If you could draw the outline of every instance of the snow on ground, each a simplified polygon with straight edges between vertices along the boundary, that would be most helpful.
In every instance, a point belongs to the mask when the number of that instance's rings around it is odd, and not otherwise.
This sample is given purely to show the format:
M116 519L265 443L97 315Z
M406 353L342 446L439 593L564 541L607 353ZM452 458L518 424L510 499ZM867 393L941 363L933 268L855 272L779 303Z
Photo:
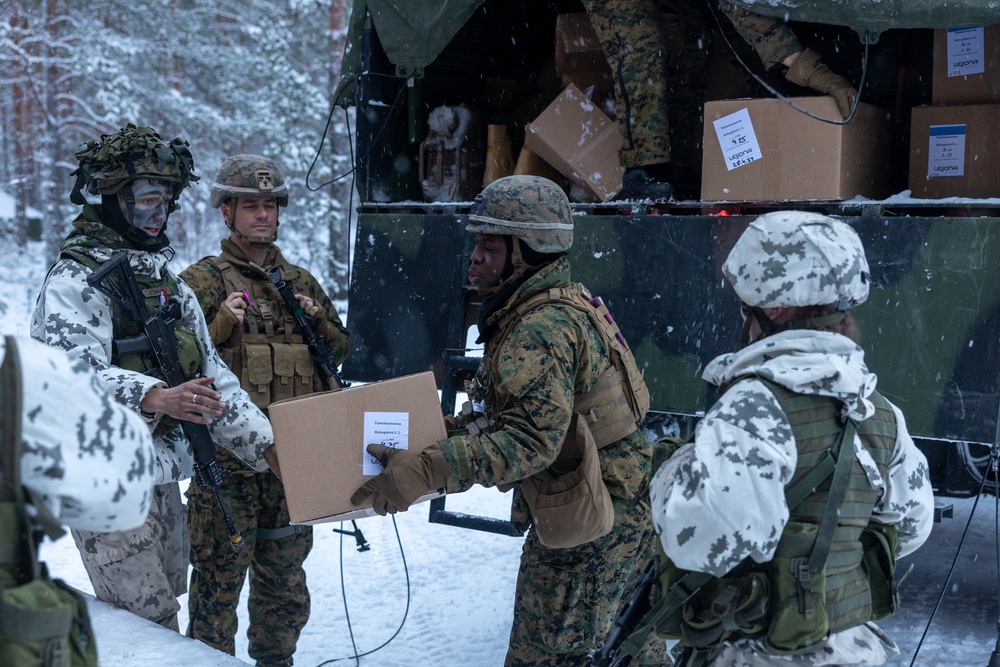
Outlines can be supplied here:
M521 539L427 523L427 504L395 516L410 578L410 600L407 614L406 576L391 518L371 517L357 522L372 550L358 553L354 539L333 533L340 523L315 526L315 548L305 564L314 607L299 643L294 663L300 667L352 664L351 630L359 652L368 652L390 639L407 615L401 631L389 644L359 661L369 667L485 667L502 665L507 641ZM986 666L996 641L997 589L994 500L982 498L946 596L925 638L915 665L938 667ZM900 565L905 569L912 561L914 569L902 586L903 611L880 624L901 646L901 656L891 664L908 666L937 601L974 500L946 501L955 503L955 517L937 525L927 545ZM96 625L102 666L115 667L149 664L225 667L240 662L98 602ZM52 572L84 591L92 591L72 541L68 537L42 548ZM505 518L510 495L479 488L447 499L448 510ZM246 648L246 592L244 588L236 657L252 664ZM341 576L346 587L347 615L341 590ZM186 608L179 621L186 628Z

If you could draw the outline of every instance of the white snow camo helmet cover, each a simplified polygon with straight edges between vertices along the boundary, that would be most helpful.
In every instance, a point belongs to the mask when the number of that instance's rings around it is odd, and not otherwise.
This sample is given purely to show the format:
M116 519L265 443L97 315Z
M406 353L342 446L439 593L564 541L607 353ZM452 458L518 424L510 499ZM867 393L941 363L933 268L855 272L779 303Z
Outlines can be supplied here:
M860 239L853 229L844 222L816 213L792 211L766 213L751 223L734 246L721 269L743 303L760 308L836 305L841 311L860 304L868 298L870 280L870 271Z

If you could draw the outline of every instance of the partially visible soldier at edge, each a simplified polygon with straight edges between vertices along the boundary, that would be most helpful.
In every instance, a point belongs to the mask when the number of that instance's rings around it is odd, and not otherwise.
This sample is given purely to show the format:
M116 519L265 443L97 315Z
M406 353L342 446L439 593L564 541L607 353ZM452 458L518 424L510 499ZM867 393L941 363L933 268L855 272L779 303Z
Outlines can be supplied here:
M743 233L723 265L723 273L743 303L744 323L741 350L712 360L702 376L723 393L696 428L694 441L681 446L655 473L650 488L653 519L666 555L681 569L722 577L747 558L751 572L766 572L771 591L780 590L768 562L790 557L804 535L820 535L825 515L834 531L824 574L826 590L818 594L829 616L829 637L796 649L797 655L776 655L771 636L734 637L709 650L704 664L731 667L782 665L881 665L899 654L896 644L872 622L875 573L862 566L862 530L871 522L898 530L897 557L911 553L926 541L932 527L933 497L926 459L909 436L902 412L876 392L877 377L867 369L851 309L867 300L871 278L861 241L846 223L814 213L776 212L758 217ZM784 490L805 475L838 436L849 437L848 422L856 427L856 436L843 447L854 455L844 474L844 503L826 509L826 499L834 483L830 477L789 511ZM678 665L694 665L695 655L682 641L674 651L686 650ZM788 624L776 628L771 615L763 624L775 631L800 632ZM815 589L810 578L805 594Z
M298 326L268 276L278 266L317 334L324 338L336 366L345 359L349 348L348 334L328 296L311 273L288 262L277 247L279 208L288 206L288 185L276 160L259 155L238 155L223 161L212 188L210 206L219 208L231 235L221 241L222 254L200 260L180 274L199 298L215 346L255 402L264 412L276 400L324 390ZM291 526L284 488L275 476L246 469L238 460L220 450L218 460L230 473L223 492L247 546L237 553L226 547L229 539L210 490L192 482L187 493L193 569L188 600L190 622L186 634L234 656L238 621L236 612L244 579L249 567L249 654L259 667L291 666L297 640L310 615L310 598L303 564L312 546L311 526Z
M476 235L468 278L485 298L479 314L480 341L485 341L485 353L475 379L466 386L473 403L485 405L485 416L472 412L475 422L417 454L369 444L368 449L387 469L361 486L351 499L357 505L370 496L377 513L404 511L418 498L431 490L465 491L475 484L507 490L514 487L512 521L527 535L520 563L506 666L587 666L589 650L599 647L609 633L620 606L653 551L655 537L647 505L638 500L650 467L650 446L636 427L648 407L648 392L623 337L599 300L591 297L581 285L571 283L570 265L565 255L574 240L572 215L567 197L555 183L535 176L511 176L494 181L475 200L466 230ZM596 510L551 514L539 500L583 473L575 487ZM665 659L663 642L646 645L635 665L662 665Z
M177 631L178 596L187 591L188 533L178 482L194 475L193 449L177 420L206 425L214 442L228 448L255 471L278 470L271 427L264 414L256 408L216 352L195 295L167 266L173 255L166 232L169 214L178 207L176 198L196 177L187 143L177 138L167 144L152 128L128 125L115 133L84 144L76 153L79 165L70 201L83 207L42 287L31 322L31 335L93 366L113 397L142 416L153 431L156 457L154 503L144 524L137 529L103 534L74 529L73 535L98 598ZM179 355L187 381L173 388L153 375L157 367L147 354L114 356L112 341L139 332L138 324L86 281L88 276L116 253L126 253L151 313L178 296L182 310L175 327ZM99 204L90 204L83 195L83 189L102 198Z
M130 529L142 524L153 501L154 463L153 438L142 417L112 398L89 365L28 337L0 336L0 545L0 591L6 624L0 635L0 665L40 664L39 657L62 656L74 665L97 665L96 639L83 596L60 580L52 578L37 554L43 534L54 540L65 534L62 526L99 532ZM66 623L50 622L61 616ZM44 633L38 630L48 620Z

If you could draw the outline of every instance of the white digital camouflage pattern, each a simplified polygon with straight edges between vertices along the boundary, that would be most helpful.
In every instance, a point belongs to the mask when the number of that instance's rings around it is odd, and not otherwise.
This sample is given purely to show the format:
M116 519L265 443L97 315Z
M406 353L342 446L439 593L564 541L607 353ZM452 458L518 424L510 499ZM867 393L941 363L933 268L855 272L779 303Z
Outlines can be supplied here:
M95 368L101 381L119 402L139 413L141 400L151 388L167 386L162 381L148 375L111 365L113 331L110 300L85 282L91 270L74 260L63 259L56 263L43 285L31 322L31 336L55 347L66 350L71 357L81 359ZM204 375L216 377L214 386L227 404L227 410L208 427L214 441L229 450L258 472L269 469L261 453L274 442L270 423L241 388L238 380L223 363L213 345L200 307L194 294L182 280L171 273L177 281L182 303L182 318L178 324L196 333L206 353ZM156 484L188 479L194 474L194 461L192 449L181 428L174 428L165 436L156 438ZM169 258L165 253L130 252L130 263L137 276L159 276L170 271L167 265ZM110 248L80 248L101 263L111 258ZM147 416L149 427L154 429L163 414Z
M742 301L750 306L765 307L809 306L833 304L843 301L852 307L868 299L870 272L861 241L852 228L844 222L819 214L799 211L777 211L760 216L749 225L733 248L721 270Z
M22 445L21 476L23 485L30 489L59 522L70 527L98 531L122 530L142 524L153 500L154 463L153 442L149 429L139 415L114 401L102 386L91 368L79 361L73 361L62 352L25 337L16 339L22 385L21 430ZM4 338L0 337L0 362L8 352Z
M801 330L783 332L759 341L735 353L719 356L705 368L703 379L716 386L731 386L698 424L694 441L681 447L654 475L650 491L654 524L666 554L681 568L721 576L747 556L760 563L770 561L789 515L783 491L796 469L797 453L791 427L776 398L755 376L764 378L798 393L834 397L846 402L852 419L864 419L874 414L874 407L867 398L875 389L877 378L865 367L863 350L848 338L835 333ZM872 517L899 529L899 557L911 553L927 539L933 523L933 497L926 460L908 435L902 413L893 405L898 431L885 479L856 437L853 450L879 494ZM792 659L769 656L750 642L724 647L711 654L715 665L807 665L881 664L898 652L894 644L871 624L836 633L822 650Z

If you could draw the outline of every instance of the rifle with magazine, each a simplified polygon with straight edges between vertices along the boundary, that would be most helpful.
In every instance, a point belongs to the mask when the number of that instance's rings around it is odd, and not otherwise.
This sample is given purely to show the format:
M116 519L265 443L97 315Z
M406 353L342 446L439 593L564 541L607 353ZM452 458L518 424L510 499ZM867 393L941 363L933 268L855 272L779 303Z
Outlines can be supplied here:
M280 267L275 267L269 271L268 275L299 327L304 341L308 348L312 360L321 373L328 389L338 390L351 386L342 377L323 337L316 333L295 296L289 284L283 279Z
M178 354L178 345L174 327L181 314L180 298L174 296L156 313L150 314L143 295L128 260L128 253L121 252L115 255L87 278L88 284L105 295L137 322L141 331L140 335L113 340L113 351L116 357L129 354L151 353L158 367L153 373L173 388L186 382ZM218 503L233 550L240 550L245 544L222 495L221 484L227 473L216 463L215 446L206 425L178 420L193 449L196 475L200 484L211 489Z

